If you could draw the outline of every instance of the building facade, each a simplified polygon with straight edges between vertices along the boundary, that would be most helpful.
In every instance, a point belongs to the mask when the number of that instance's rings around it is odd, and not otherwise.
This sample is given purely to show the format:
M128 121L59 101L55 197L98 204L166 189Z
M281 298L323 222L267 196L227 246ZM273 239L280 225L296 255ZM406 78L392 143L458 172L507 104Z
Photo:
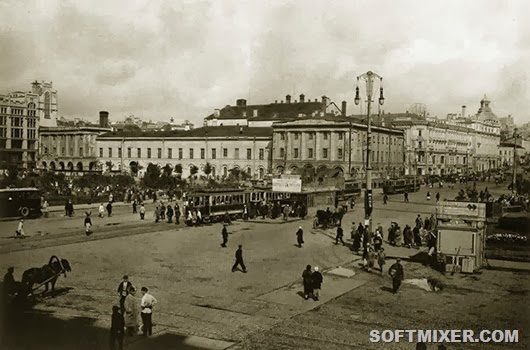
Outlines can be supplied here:
M343 117L319 117L317 118L304 118L294 121L273 123L272 158L272 169L274 174L290 173L312 178L331 176L339 176L348 179L362 179L365 173L367 137L366 132L366 125L353 122ZM402 130L373 126L372 131L372 136L370 148L371 164L374 179L381 178L397 177L404 173L404 139Z
M438 122L429 121L424 119L417 119L413 120L394 121L392 125L397 128L403 129L405 134L405 155L406 175L443 175L455 173L465 173L472 169L472 140L473 130L465 127Z
M38 146L38 130L40 125L53 125L57 117L57 91L53 89L52 83L42 82L33 82L31 92L16 91L4 95L0 95L0 169L5 169L10 166L16 166L27 169L31 169L36 167Z
M182 167L182 177L189 177L191 167L198 167L198 175L204 175L204 170L207 163L211 166L211 176L222 178L228 176L230 169L236 168L246 172L254 179L260 179L270 172L270 152L272 132L272 128L252 128L241 126L220 126L216 127L205 127L184 131L174 131L147 133L110 132L97 137L97 155L100 162L105 165L107 171L117 171L130 173L142 177L147 167L151 163L164 167L168 164L173 168L179 163Z

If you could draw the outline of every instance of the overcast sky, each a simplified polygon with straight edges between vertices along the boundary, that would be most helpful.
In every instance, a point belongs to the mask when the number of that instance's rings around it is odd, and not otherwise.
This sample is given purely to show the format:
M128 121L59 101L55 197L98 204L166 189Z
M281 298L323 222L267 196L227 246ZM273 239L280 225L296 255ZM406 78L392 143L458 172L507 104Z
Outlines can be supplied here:
M386 113L404 111L413 103L425 103L431 114L440 116L459 111L462 104L468 105L468 112L475 112L484 93L490 97L494 111L498 116L514 115L518 122L530 121L530 20L530 1L374 1L225 1L117 1L109 0L93 1L36 1L0 0L0 92L27 90L34 79L52 81L59 94L60 115L96 118L98 110L109 110L112 119L121 119L130 114L147 119L167 120L171 117L199 122L216 108L235 103L236 98L246 98L251 103L265 103L285 99L286 94L297 96L303 92L311 100L326 95L339 104L343 100L349 101L349 112L359 113L353 106L354 77L368 70L373 70L384 77Z

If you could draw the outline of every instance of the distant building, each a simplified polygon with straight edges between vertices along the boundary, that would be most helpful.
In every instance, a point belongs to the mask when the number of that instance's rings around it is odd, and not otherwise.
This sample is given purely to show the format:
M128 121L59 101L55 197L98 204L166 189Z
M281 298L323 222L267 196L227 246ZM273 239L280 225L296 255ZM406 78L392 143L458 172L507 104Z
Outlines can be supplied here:
M297 100L293 101L291 95L286 95L285 101L275 102L267 104L249 105L245 99L238 99L235 106L228 105L215 111L204 119L204 126L232 126L236 125L254 127L270 127L273 123L278 122L289 121L309 117L322 116L330 114L346 114L346 102L343 102L340 108L332 102L326 96L322 96L321 101L315 100L313 101L306 99L302 93Z
M313 117L275 123L273 125L273 140L272 144L273 154L272 160L273 174L291 173L313 178L340 177L347 179L360 179L364 177L366 157L366 125L358 123L347 117ZM372 143L370 147L371 163L374 179L392 177L397 177L404 174L405 170L403 159L404 144L403 131L374 125L372 129Z
M149 163L157 164L162 167L168 164L174 169L178 163L183 167L182 177L190 177L190 169L194 166L199 169L197 175L204 175L205 165L209 163L212 171L210 176L222 178L228 176L230 169L237 168L248 173L253 179L261 179L270 172L270 151L272 132L271 128L261 127L251 128L244 126L220 126L216 127L204 127L190 130L160 131L145 132L141 131L127 132L110 132L97 137L98 160L107 167L106 171L117 171L130 173L142 177Z
M51 82L40 82L34 81L30 92L17 91L9 93L5 95L0 95L0 170L15 165L22 168L29 169L35 168L38 148L38 132L39 126L52 126L56 125L57 112L57 91L53 89Z
M97 172L102 171L103 165L98 162L98 152L96 144L96 137L101 134L111 131L108 120L108 112L101 110L99 124L95 124L81 123L72 121L72 125L66 121L62 120L57 127L41 127L39 131L39 138L40 142L38 168L44 171L64 172L68 175L78 175L87 172Z

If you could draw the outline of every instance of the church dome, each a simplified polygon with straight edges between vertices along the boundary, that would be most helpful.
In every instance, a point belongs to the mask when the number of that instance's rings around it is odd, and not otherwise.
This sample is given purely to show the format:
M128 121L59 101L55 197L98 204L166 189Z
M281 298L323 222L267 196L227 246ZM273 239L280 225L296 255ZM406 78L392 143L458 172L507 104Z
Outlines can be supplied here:
M498 118L492 111L490 104L491 101L488 99L486 95L484 95L484 97L480 102L480 106L477 113L476 118L480 121L490 121L499 122Z

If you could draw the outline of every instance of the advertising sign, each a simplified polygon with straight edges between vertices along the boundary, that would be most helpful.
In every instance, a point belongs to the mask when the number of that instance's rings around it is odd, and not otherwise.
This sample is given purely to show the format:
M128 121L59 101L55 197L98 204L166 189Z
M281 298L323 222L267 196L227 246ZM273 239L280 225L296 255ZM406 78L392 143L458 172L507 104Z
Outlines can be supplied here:
M272 179L272 191L275 192L284 192L297 193L301 193L302 189L302 183L301 179L291 178L281 178L279 179Z

